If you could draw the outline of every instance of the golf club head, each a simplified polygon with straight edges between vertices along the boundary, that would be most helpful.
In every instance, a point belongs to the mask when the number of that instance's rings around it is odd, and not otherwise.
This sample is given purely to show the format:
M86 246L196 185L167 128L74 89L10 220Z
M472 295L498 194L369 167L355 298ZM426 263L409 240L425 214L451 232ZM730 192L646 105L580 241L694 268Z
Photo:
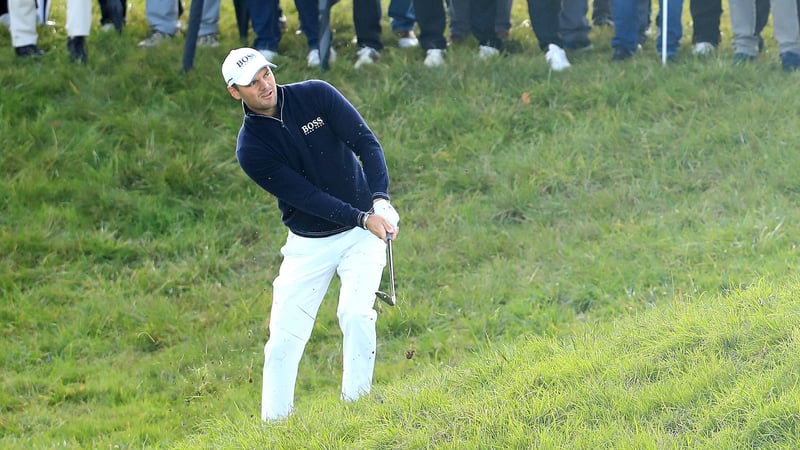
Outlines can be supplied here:
M396 299L394 279L393 261L392 242L393 237L392 233L387 233L386 237L388 249L388 254L390 277L391 291L391 295L381 291L376 291L376 296L381 300L391 306L396 306Z
M395 306L396 302L394 298L388 294L384 292L380 291L376 291L375 294L378 298L379 299L384 302L390 306Z

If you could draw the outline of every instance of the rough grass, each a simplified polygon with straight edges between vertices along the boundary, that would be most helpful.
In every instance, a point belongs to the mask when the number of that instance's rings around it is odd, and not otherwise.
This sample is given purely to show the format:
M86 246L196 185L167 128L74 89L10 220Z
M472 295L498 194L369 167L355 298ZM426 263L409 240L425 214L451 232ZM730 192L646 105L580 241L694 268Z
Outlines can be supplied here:
M340 61L326 74L304 67L306 49L291 5L285 5L291 28L282 42L277 79L284 82L324 76L354 102L384 144L392 178L391 194L402 217L403 234L394 247L400 306L381 310L375 397L350 409L336 402L340 376L340 335L335 319L334 282L301 365L297 396L299 441L370 447L477 446L476 435L493 439L498 446L593 447L604 441L624 448L745 445L793 447L797 418L787 405L797 404L790 364L793 327L749 310L750 321L764 320L756 334L737 332L732 311L691 306L698 301L733 305L749 295L785 299L782 306L767 302L765 311L792 319L798 256L797 101L798 76L781 72L770 33L766 53L754 64L733 68L729 43L708 59L692 58L686 41L679 62L663 68L650 44L630 63L610 64L609 30L594 32L595 51L570 56L574 67L562 74L550 74L525 19L524 1L515 4L513 36L520 52L487 64L477 60L473 46L451 48L444 71L425 70L419 50L397 50L387 27L382 63L357 73L352 67L350 3L345 1L333 11ZM201 446L207 438L223 447L282 442L282 427L260 428L256 420L269 303L285 233L273 201L244 177L232 156L242 112L223 87L218 68L228 49L239 45L230 4L223 4L221 48L198 50L193 70L180 74L183 38L148 51L134 45L147 34L142 2L132 2L128 26L121 35L92 32L88 66L69 65L63 27L42 28L40 42L49 52L41 61L17 61L11 51L0 52L0 136L0 295L1 339L0 444L8 448ZM505 370L498 355L515 358L513 378L523 397L488 375ZM616 324L647 333L635 347L622 347ZM759 364L733 361L727 345ZM567 351L571 339L583 353L577 361ZM63 5L54 5L53 17L63 25ZM443 382L415 393L424 379ZM422 410L402 404L410 399L424 403ZM771 349L761 360L753 356L756 348ZM407 439L392 426L406 424ZM557 424L552 433L536 424ZM658 360L673 351L674 362ZM629 396L644 390L642 401Z

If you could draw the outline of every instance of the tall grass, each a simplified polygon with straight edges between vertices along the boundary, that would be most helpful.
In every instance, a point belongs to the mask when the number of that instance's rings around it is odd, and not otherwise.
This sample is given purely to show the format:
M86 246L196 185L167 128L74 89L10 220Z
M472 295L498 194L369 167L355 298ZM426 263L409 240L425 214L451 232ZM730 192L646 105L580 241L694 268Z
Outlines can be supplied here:
M340 60L326 74L304 67L306 50L292 5L284 4L291 26L282 43L277 76L280 83L323 76L355 103L384 145L392 179L391 193L402 218L403 232L395 247L399 307L380 311L376 398L398 403L418 377L454 379L466 389L451 399L447 391L423 391L432 417L455 411L469 426L455 420L432 445L450 446L456 432L470 436L489 432L490 411L503 411L508 420L488 435L509 448L525 429L502 401L517 403L509 388L489 395L468 373L508 347L519 356L517 383L539 376L542 351L524 344L527 340L551 347L598 333L597 353L615 354L614 323L653 308L649 340L672 339L671 329L698 322L704 331L731 317L708 309L681 316L683 306L708 297L733 302L738 292L764 279L790 307L797 266L798 207L796 75L781 72L770 33L766 52L755 64L733 67L729 42L708 59L691 57L686 40L679 62L663 68L650 45L630 63L610 64L609 30L594 31L594 51L571 55L572 69L551 74L525 20L524 1L515 4L513 36L521 51L488 64L477 59L474 46L451 47L444 70L426 70L419 50L398 50L385 26L386 48L377 66L354 71L350 1L333 8ZM224 90L218 66L229 49L240 45L230 4L222 4L220 49L199 49L193 70L181 75L182 37L150 51L134 46L147 32L142 2L132 2L124 33L92 33L88 66L69 64L63 27L41 28L40 44L50 51L39 61L18 61L10 51L0 53L0 136L0 253L2 409L0 441L4 447L162 447L200 444L213 425L217 442L283 442L278 428L262 429L240 418L257 414L271 285L280 263L279 247L286 236L273 199L246 180L232 155L242 110ZM423 433L404 442L380 433L362 443L359 422L381 403L369 401L340 418L330 411L350 411L336 402L340 373L340 336L335 317L334 282L299 370L296 423L324 436L313 442L422 446ZM554 423L567 424L577 445L589 446L602 436L659 447L703 443L709 433L686 425L692 414L675 418L635 404L629 412L606 411L621 428L592 435L587 414L543 413ZM631 404L610 378L601 391L555 371L553 399L592 393L581 408L598 415L618 397L622 405ZM783 404L732 401L743 425L757 419L744 411L761 411L781 430L797 429ZM732 412L711 408L708 401L680 398L683 406L737 439L743 436L727 421ZM650 353L626 347L631 361L603 362L608 371L657 365ZM687 367L660 370L658 390L680 385ZM714 357L715 345L694 347L680 364ZM772 386L781 374L768 367L751 367L752 374ZM792 330L782 321L764 339L780 340ZM569 435L542 435L542 446L566 444ZM637 411L664 418L638 430ZM654 443L639 433L663 432L675 437ZM736 337L743 346L757 346L762 338L745 334ZM442 426L415 416L413 429ZM552 366L572 364L568 356L553 356ZM63 25L63 5L54 5L53 18ZM783 384L788 400L797 393ZM747 383L727 372L733 383Z
M509 344L484 348L479 355L458 367L427 371L378 390L375 399L345 406L331 398L318 398L301 413L282 423L266 425L238 410L227 417L210 421L201 433L181 443L177 448L462 448L612 448L796 448L799 443L800 419L797 413L797 316L796 290L760 283L747 290L738 290L727 295L704 295L691 302L667 302L662 308L612 322L578 326L565 338L526 337Z

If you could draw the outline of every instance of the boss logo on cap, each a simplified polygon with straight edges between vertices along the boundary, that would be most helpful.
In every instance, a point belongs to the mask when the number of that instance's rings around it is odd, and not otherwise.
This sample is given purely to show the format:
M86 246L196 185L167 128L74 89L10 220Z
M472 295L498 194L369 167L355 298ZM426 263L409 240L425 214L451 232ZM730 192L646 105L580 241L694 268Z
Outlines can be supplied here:
M236 64L240 68L244 66L247 62L256 57L255 53L250 53L237 61Z

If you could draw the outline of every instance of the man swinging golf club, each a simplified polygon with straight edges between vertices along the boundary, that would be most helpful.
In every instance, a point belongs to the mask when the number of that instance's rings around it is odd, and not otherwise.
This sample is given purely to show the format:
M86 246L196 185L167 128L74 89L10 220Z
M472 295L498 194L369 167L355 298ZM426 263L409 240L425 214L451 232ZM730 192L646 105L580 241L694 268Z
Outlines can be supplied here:
M238 136L236 155L241 168L251 179L277 199L283 222L289 229L287 240L281 250L283 261L274 283L268 340L265 346L261 416L264 421L278 420L291 415L298 367L322 300L335 272L341 280L337 317L343 334L343 369L341 397L348 402L370 392L375 361L376 329L375 293L379 287L386 260L386 235L398 236L399 215L389 202L389 177L381 145L354 106L335 88L320 79L281 85L277 84L272 70L275 66L254 49L240 48L230 52L222 64L222 73L231 97L242 102L244 117Z

